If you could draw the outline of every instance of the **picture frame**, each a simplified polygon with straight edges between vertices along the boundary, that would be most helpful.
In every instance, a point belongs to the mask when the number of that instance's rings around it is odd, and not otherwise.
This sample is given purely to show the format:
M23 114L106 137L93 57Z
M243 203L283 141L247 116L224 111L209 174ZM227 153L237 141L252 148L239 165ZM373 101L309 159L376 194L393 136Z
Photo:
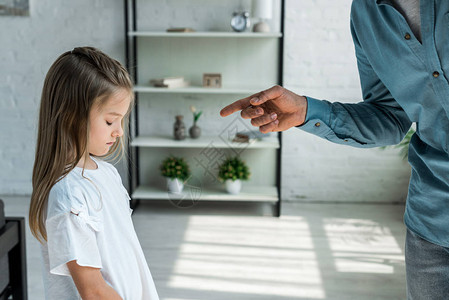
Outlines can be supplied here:
M221 73L204 73L203 76L203 87L212 88L221 88L222 86L222 77Z
M29 0L0 0L0 16L28 16L30 15L29 10Z

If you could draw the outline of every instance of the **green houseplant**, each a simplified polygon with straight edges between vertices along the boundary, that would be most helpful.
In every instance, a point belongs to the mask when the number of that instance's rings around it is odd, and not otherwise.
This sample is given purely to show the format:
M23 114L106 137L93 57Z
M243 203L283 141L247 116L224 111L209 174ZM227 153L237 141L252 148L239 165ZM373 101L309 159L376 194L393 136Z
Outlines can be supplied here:
M404 160L406 160L408 159L409 145L412 137L415 132L415 130L411 128L407 133L402 141L394 147L400 149L400 154Z
M227 192L231 194L238 194L241 189L241 180L248 180L250 176L250 172L248 167L245 162L236 156L237 157L232 157L225 160L219 167L218 177L221 181L225 182Z
M392 146L385 146L380 148L382 149L386 149L387 147L391 147L400 149L398 153L402 156L403 160L407 160L408 158L409 146L411 139L413 135L416 131L412 128L410 128L410 129L407 133L403 139L399 144Z
M164 160L160 166L161 175L167 178L167 186L169 191L173 193L181 193L183 189L185 181L189 178L191 173L189 166L185 160L180 157L170 156Z

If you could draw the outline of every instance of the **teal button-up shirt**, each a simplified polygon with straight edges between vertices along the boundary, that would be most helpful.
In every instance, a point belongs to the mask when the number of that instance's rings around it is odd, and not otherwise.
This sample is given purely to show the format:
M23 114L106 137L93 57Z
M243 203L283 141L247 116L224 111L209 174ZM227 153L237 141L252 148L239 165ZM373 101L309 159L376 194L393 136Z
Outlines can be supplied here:
M417 40L402 14L394 8L390 1L362 0L353 0L351 14L351 28L357 60L364 102L353 104L333 103L308 97L308 106L306 122L299 128L333 142L358 147L374 147L399 143L409 129L412 122L416 122L417 131L412 138L409 150L409 160L412 170L404 221L408 228L429 241L449 248L449 75L449 0L420 0L422 44Z

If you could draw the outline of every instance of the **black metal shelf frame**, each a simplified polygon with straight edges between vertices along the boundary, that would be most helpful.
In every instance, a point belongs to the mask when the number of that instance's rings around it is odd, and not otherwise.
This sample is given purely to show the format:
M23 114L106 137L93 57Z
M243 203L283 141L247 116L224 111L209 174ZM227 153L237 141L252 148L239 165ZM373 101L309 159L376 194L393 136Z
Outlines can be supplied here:
M132 78L135 84L138 82L137 61L137 42L138 38L134 35L130 36L128 33L137 31L137 19L136 15L137 7L137 0L124 0L125 24L125 51L126 67ZM134 92L135 105L130 120L128 128L128 178L130 194L140 185L139 171L139 154L138 147L131 147L131 140L139 134L138 129L138 93ZM285 13L285 0L280 0L281 5L280 28L281 36L279 40L278 84L282 86L283 82L284 43ZM278 137L280 146L277 150L276 157L277 161L276 180L277 190L279 199L276 204L274 215L278 217L281 215L281 178L282 156L282 132L278 132ZM138 205L140 200L132 199L131 206L134 210Z

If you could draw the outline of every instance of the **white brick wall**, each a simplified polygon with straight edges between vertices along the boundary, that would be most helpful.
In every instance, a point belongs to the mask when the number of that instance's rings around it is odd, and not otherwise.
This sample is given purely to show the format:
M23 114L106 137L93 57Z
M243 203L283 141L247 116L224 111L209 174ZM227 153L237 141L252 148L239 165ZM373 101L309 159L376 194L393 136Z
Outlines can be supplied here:
M31 190L31 174L34 157L35 129L43 79L49 67L59 54L78 45L94 45L122 62L124 58L123 1L87 0L60 3L54 0L31 1L31 17L0 17L0 128L0 194L29 194ZM283 200L316 201L359 201L366 202L377 201L388 202L405 200L409 169L394 151L365 150L335 145L296 129L292 129L284 134L282 177ZM349 31L349 20L350 0L287 0L284 81L286 87L298 93L333 101L356 102L361 98L354 52ZM167 21L170 5L176 5L175 0L160 2L159 19ZM186 18L186 22L197 22L208 28L213 25L200 20L208 15L202 10L196 10L193 18ZM227 22L223 16L214 12L213 17L219 29L224 30ZM250 1L229 1L233 5L240 3L246 8ZM166 24L175 27L184 22L171 23ZM192 5L204 5L198 1L192 1ZM181 15L177 13L176 20L180 21ZM151 0L150 7L156 2Z
M96 46L120 61L124 61L124 48L123 44L124 34L123 8L122 1L96 0L58 1L50 0L30 1L30 17L12 17L0 16L0 175L0 194L31 194L31 176L34 156L39 103L44 77L50 66L57 57L65 51L70 50L79 45L89 45Z

